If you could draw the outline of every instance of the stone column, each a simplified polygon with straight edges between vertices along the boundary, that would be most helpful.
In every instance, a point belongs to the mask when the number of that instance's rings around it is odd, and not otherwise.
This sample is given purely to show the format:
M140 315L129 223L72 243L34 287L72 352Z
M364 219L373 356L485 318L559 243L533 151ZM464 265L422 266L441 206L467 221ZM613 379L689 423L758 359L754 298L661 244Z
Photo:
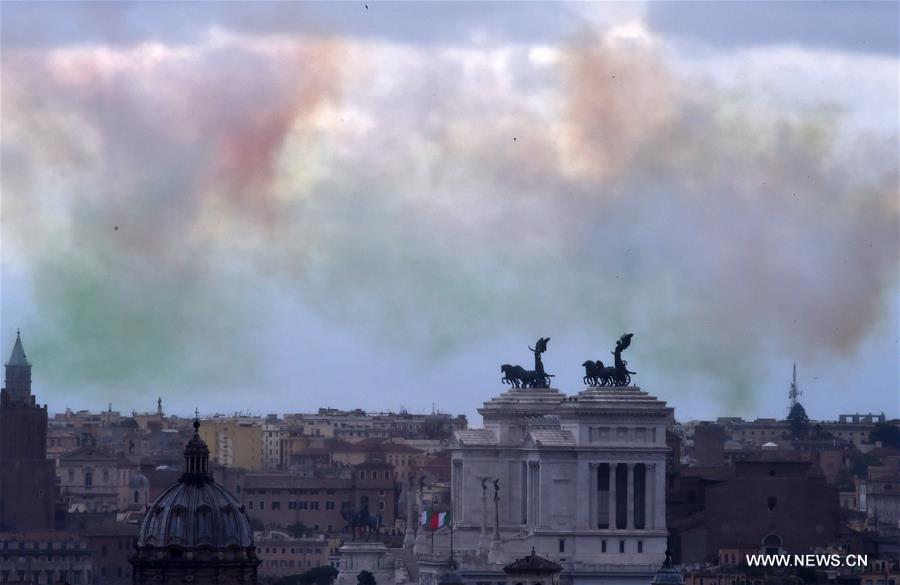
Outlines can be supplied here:
M534 470L534 463L529 460L526 464L527 500L526 504L527 526L530 528L536 526L536 508L535 504L536 498L535 493Z
M654 513L655 511L654 528L659 530L665 528L666 524L665 498L666 484L665 463L661 461L656 463L655 468L655 485L654 496L655 500Z
M530 460L527 464L528 490L528 524L530 528L536 528L538 524L538 486L536 470L536 462Z
M413 527L415 522L413 515L413 497L414 490L413 485L413 479L411 476L406 491L406 529L404 537L403 546L404 549L412 549L415 543L415 532Z
M500 503L499 491L495 487L494 500L494 525L493 534L494 540L499 540L500 534L500 513L499 509Z
M610 530L616 530L616 518L617 514L616 509L616 480L617 462L609 462L610 468L609 478L610 482L609 489L609 514L610 518L609 525Z
M655 497L656 488L655 483L656 463L645 463L645 529L651 529L656 528L655 519Z
M586 498L589 503L587 517L587 528L592 530L596 529L597 523L597 463L588 463L587 466L588 473L587 484L588 493Z
M464 521L465 512L464 509L464 490L463 461L456 458L453 462L453 469L451 485L451 501L452 519L457 522Z
M627 484L626 507L627 512L626 525L627 530L634 530L634 501L635 497L634 488L634 463L627 463Z
M482 504L481 524L481 528L478 547L479 553L487 555L490 544L490 539L487 526L489 510L488 506L487 487L489 484L489 478L482 478L482 496L481 500Z
M503 554L500 537L500 521L499 504L500 500L499 491L495 490L494 497L494 524L493 537L488 555L488 561L491 563L500 563L504 562L505 558Z

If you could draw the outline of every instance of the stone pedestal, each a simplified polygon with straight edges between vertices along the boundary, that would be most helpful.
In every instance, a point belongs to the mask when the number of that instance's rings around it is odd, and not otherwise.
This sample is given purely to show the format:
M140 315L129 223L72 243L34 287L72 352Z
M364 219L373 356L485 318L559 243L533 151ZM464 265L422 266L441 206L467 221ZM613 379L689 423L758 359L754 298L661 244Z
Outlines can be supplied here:
M339 571L335 585L356 585L359 573L364 570L369 571L375 578L377 584L394 584L395 572L395 563L393 557L383 542L356 542L350 541L339 549L340 556Z
M430 551L430 543L424 527L419 526L416 535L413 550L416 555L423 554Z
M506 562L503 548L500 540L497 539L492 540L488 554L488 562L494 564L503 564Z

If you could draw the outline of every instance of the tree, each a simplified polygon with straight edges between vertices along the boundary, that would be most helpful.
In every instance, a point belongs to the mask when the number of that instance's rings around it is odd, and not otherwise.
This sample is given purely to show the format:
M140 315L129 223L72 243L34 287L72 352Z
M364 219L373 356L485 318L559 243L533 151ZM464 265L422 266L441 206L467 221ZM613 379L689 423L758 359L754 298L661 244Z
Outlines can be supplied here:
M868 474L868 467L872 465L880 465L880 459L869 454L861 454L851 458L851 471L855 477L866 478Z
M274 585L331 585L334 581L338 574L338 570L330 566L318 566L312 568L301 574L295 574L282 577L274 582Z
M377 585L373 574L367 570L363 570L357 575L358 585Z
M874 443L879 440L883 446L900 449L900 427L886 423L877 423L870 433L869 442Z
M298 521L286 527L286 529L291 536L298 538L304 538L308 530L304 523L300 521Z
M809 427L809 419L803 406L798 402L793 405L787 418L789 425L792 438L799 438L807 435Z
M304 585L331 585L337 576L338 574L338 570L330 565L314 567L302 574L300 580Z

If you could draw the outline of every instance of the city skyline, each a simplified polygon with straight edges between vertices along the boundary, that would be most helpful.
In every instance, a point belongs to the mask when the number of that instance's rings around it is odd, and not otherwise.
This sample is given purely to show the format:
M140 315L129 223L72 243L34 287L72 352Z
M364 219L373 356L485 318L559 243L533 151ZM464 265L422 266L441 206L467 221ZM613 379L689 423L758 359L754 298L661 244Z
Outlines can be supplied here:
M629 357L636 384L671 401L682 420L721 416L784 417L794 361L809 416L822 419L849 412L900 414L898 346L898 7L896 3L730 3L727 10L702 2L685 11L670 3L542 4L180 4L8 3L3 17L2 249L0 351L7 357L19 327L35 369L35 393L55 413L72 408L149 410L158 395L172 411L187 413L213 402L226 412L259 407L260 413L310 411L322 407L462 412L475 421L474 409L502 389L500 364L529 364L528 345L543 335L551 338L544 362L561 392L579 392L584 359L608 361L615 341L624 331L636 333Z

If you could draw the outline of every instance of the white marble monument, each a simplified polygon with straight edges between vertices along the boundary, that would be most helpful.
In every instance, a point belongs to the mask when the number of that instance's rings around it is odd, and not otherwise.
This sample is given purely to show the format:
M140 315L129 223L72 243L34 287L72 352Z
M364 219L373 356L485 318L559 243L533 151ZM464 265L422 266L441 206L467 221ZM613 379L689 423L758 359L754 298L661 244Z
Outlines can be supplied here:
M461 577L471 585L493 585L503 580L502 565L533 551L562 565L562 585L648 583L664 559L667 542L665 506L666 429L674 415L666 403L633 386L589 388L569 398L554 388L512 389L484 403L480 410L485 428L457 431L451 444L452 460L453 549ZM429 581L429 565L439 572L441 560L447 558L450 544L449 529L436 532L434 554L419 553L420 583Z

